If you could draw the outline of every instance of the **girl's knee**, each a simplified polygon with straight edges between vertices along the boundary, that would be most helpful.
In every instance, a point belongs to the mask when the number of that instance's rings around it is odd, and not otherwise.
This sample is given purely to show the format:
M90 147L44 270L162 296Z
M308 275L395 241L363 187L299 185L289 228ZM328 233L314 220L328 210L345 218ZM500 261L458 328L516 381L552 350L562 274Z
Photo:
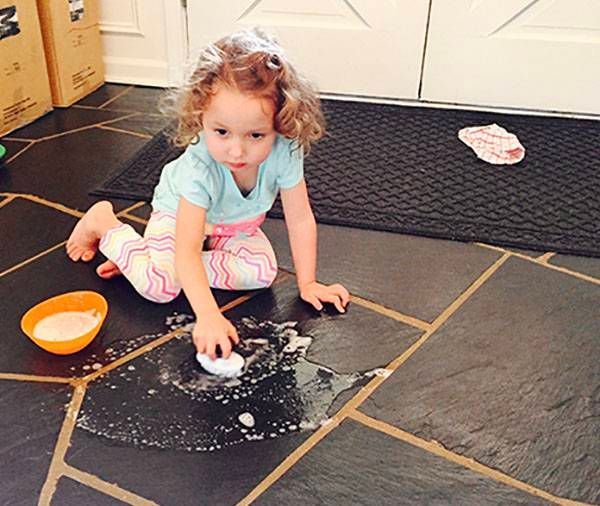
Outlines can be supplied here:
M271 286L276 278L278 272L276 260L273 258L269 264L265 271L259 280L260 288L267 288Z
M270 287L273 283L278 273L277 264L274 258L266 262L262 261L265 259L256 260L251 262L246 261L246 274L239 276L236 283L235 289L261 289ZM247 269L249 265L252 269Z

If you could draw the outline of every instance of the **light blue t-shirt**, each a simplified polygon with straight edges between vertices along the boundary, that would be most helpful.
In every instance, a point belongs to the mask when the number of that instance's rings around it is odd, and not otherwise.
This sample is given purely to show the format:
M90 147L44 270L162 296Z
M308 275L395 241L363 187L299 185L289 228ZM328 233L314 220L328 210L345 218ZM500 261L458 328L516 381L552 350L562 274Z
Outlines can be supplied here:
M303 178L303 157L301 148L294 149L295 145L292 141L278 134L268 157L259 167L256 185L248 195L244 196L236 184L230 169L214 160L209 153L202 134L197 144L190 145L180 157L169 163L163 168L159 182L155 189L152 204L153 210L176 212L181 195L190 202L207 210L207 222L213 224L227 224L250 220L270 210L276 198L280 188L289 189L298 184Z

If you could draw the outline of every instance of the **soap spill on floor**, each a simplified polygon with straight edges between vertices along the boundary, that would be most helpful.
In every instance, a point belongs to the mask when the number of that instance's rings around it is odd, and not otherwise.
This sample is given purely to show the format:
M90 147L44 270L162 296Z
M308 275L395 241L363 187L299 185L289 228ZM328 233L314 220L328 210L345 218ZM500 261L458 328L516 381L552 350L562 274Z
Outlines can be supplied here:
M117 443L142 447L196 451L213 451L245 442L277 438L293 432L314 429L327 421L327 410L342 391L364 384L378 371L341 374L305 358L313 337L299 334L295 322L276 323L245 318L236 325L242 342L235 349L247 360L242 375L236 378L220 378L207 374L196 361L190 333L192 328L190 320L179 315L179 320L167 324L185 331L167 343L112 371L90 385L77 423L78 427Z
M146 334L134 338L124 339L120 339L113 342L103 352L92 354L79 364L70 367L70 371L76 376L86 375L98 370L115 361L163 336L164 332L155 334ZM189 328L191 330L193 319L190 315L174 313L173 315L166 318L166 325L170 331Z

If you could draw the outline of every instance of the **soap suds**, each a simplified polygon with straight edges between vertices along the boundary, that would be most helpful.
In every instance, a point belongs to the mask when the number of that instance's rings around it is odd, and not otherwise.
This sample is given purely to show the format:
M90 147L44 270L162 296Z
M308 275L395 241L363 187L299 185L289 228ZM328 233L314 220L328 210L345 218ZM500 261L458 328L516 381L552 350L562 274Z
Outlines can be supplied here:
M55 342L72 340L87 333L95 327L100 320L100 317L94 309L87 311L65 311L52 314L40 320L35 326L33 330L33 336L40 340Z
M69 368L74 376L88 373L92 369L98 364L102 367L115 361L143 346L163 336L164 332L163 333L147 334L132 338L116 340L110 343L110 347L106 349L98 355L94 354L87 357L77 365L74 365ZM193 320L192 316L185 314L179 314L175 314L166 318L166 325L170 331L178 329L191 331L193 327Z
M240 341L235 350L246 360L241 375L234 378L221 378L205 373L196 360L191 335L190 319L181 316L170 324L185 331L168 342L135 359L130 366L115 369L90 385L77 423L79 428L121 444L129 444L141 448L159 448L195 452L212 452L234 445L277 438L296 432L316 429L329 419L328 410L337 396L343 391L364 384L376 373L372 371L341 374L305 358L313 337L299 334L295 322L276 323L245 318L237 325Z

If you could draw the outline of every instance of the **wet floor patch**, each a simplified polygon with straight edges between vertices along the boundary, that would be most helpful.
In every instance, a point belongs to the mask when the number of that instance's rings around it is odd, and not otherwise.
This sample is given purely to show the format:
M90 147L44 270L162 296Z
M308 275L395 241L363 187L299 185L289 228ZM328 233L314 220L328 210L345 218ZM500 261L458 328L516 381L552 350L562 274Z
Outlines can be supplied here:
M327 421L327 410L341 392L363 384L375 374L384 374L381 370L340 374L325 366L306 360L306 353L314 338L302 335L294 322L277 323L244 318L236 324L241 342L235 349L246 361L241 375L236 378L221 378L208 374L196 361L191 335L193 324L186 315L178 315L168 323L172 329L180 328L181 332L169 342L108 373L90 386L78 419L78 427L118 444L138 447L210 452L241 443L277 438L295 432L314 429ZM136 347L150 337L142 336L134 339ZM125 340L118 349L132 347Z

